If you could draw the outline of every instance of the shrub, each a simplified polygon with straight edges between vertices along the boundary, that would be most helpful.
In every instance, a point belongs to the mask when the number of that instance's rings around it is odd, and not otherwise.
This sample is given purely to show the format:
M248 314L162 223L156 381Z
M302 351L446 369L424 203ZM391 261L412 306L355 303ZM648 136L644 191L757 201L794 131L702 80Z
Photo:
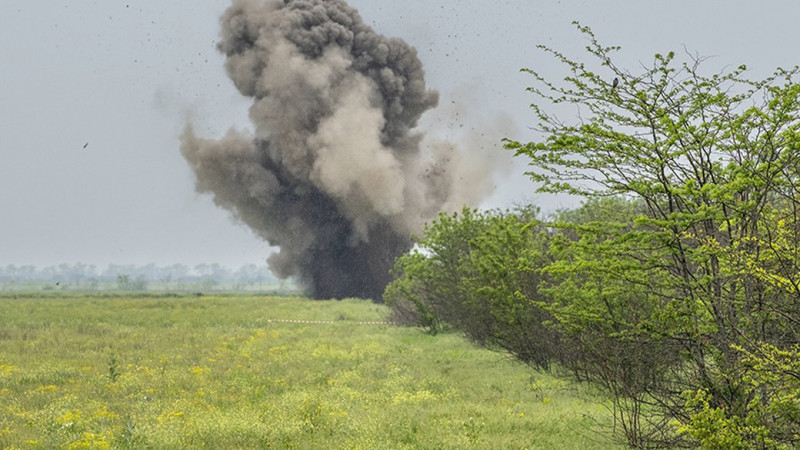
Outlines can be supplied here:
M557 336L546 325L551 316L534 302L540 298L537 289L540 279L540 270L548 261L547 248L549 234L537 218L535 208L524 208L504 212L496 211L482 212L466 208L459 214L443 214L427 228L418 248L398 259L395 268L396 279L387 287L385 297L397 320L418 323L434 333L449 325L464 332L468 337L484 346L504 349L524 361L540 367L548 367L558 353Z

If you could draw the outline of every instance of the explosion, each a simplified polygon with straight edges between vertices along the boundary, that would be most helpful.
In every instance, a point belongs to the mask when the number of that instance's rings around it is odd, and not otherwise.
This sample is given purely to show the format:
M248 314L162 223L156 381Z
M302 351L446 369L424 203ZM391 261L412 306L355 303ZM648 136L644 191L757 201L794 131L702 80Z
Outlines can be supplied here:
M437 105L439 95L426 87L423 68L414 48L402 41L381 36L363 22L357 11L341 0L235 0L221 18L222 32L218 49L226 55L226 70L239 92L253 99L249 113L254 132L230 131L220 141L199 138L189 125L182 137L181 151L197 176L196 190L212 194L215 204L227 210L280 251L268 259L271 270L281 277L296 276L315 298L363 297L379 301L396 257L413 247L412 235L441 210L451 210L479 200L491 190L491 178L486 161L467 157L446 141L423 147L422 133L416 130L421 114Z

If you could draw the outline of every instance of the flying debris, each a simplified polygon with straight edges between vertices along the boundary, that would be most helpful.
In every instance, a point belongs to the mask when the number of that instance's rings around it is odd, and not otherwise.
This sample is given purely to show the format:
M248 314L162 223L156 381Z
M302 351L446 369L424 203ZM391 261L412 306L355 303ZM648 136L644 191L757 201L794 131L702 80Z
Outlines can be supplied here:
M86 149L88 147L89 143L88 142L83 145L83 149Z
M364 297L379 301L396 257L412 247L412 236L440 211L475 203L491 191L491 174L486 172L487 161L465 158L452 144L422 147L422 133L415 128L422 114L438 104L438 93L427 88L417 51L401 40L383 37L363 22L357 11L341 0L234 0L221 19L222 31L218 48L226 57L226 70L239 92L253 99L250 111L254 134L232 130L220 140L200 139L188 125L182 137L181 152L196 174L196 190L213 195L213 200L281 251L267 260L272 270L280 277L296 276L315 298ZM457 183L466 176L470 183Z

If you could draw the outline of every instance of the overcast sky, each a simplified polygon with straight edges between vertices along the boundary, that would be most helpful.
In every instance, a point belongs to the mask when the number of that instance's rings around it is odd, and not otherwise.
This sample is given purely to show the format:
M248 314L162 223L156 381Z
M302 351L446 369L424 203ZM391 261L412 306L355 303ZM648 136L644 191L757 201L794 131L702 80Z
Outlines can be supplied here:
M247 263L263 264L271 248L206 197L195 194L193 175L180 154L178 136L189 119L201 136L219 138L229 127L248 128L248 100L240 96L224 73L222 56L217 52L218 18L229 2L221 0L166 1L158 0L31 0L23 2L0 1L0 264L51 264L81 262L103 266L110 263L157 264L217 262L234 267ZM764 76L776 67L800 64L797 24L800 1L679 1L393 0L351 0L366 22L385 35L404 39L416 48L424 64L429 87L440 91L442 108L425 116L424 126L439 134L457 133L460 125L470 126L507 114L519 129L512 138L531 138L530 96L523 91L531 79L518 71L526 66L546 73L556 65L533 46L540 42L579 58L586 41L570 24L574 19L591 26L602 43L622 46L618 61L633 70L658 52L690 50L712 58L708 69L747 64L753 77ZM550 210L571 204L568 199L535 197L532 186L522 175L522 160L512 172L498 177L497 190L481 207L504 207L531 200ZM470 119L453 113L471 110ZM505 157L498 144L498 158Z

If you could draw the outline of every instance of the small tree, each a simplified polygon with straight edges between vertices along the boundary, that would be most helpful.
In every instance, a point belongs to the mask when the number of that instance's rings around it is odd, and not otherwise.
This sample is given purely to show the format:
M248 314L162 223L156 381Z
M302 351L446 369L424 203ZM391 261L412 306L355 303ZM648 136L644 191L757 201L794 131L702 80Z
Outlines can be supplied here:
M121 274L117 275L117 284L119 289L122 290L129 290L130 288L131 283L130 276L127 274Z
M532 106L544 139L527 144L508 140L505 146L531 161L530 177L541 184L540 192L575 194L591 198L615 194L637 200L646 209L626 224L596 223L571 229L577 238L558 241L562 258L548 270L551 277L545 289L553 302L549 308L562 331L573 336L595 336L581 350L596 357L587 358L583 368L614 394L628 419L627 440L634 446L681 444L681 435L696 439L713 434L715 425L734 433L747 446L796 443L797 418L777 422L769 409L788 394L775 386L795 389L796 383L773 384L753 381L764 374L756 363L774 351L786 356L783 367L796 367L794 347L800 340L800 196L800 120L800 86L795 80L799 69L781 70L762 80L747 80L745 66L707 76L699 72L703 59L689 56L686 62L677 65L674 53L656 54L652 66L633 73L616 65L611 57L620 47L603 47L589 28L576 25L589 41L587 50L596 65L593 69L548 47L540 46L571 72L563 84L551 82L533 70L525 69L537 83L528 90L540 99ZM581 116L570 124L547 112L547 104L573 104L581 110ZM641 373L635 360L657 351L664 356L658 371ZM680 436L664 425L670 420L682 424ZM748 427L739 428L723 425L748 421Z

